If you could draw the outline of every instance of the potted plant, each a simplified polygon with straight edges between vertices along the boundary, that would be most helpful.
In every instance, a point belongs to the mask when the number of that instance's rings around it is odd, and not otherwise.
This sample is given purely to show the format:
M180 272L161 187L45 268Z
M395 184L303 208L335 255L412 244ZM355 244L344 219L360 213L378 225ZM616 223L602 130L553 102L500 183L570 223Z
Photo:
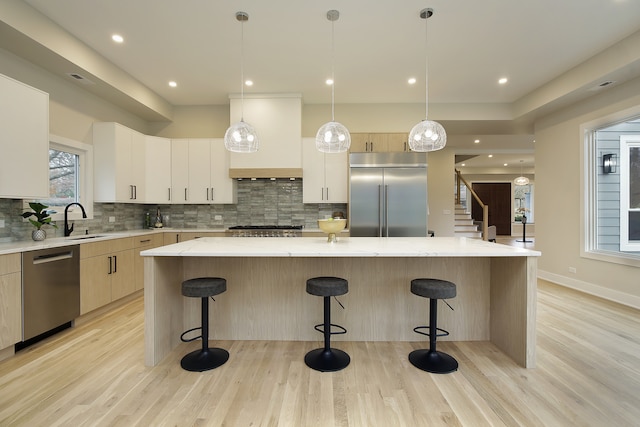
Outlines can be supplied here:
M41 228L46 225L50 225L57 229L57 225L52 223L50 215L57 212L54 210L49 210L47 205L37 202L32 202L28 204L32 210L22 213L22 218L28 218L29 222L37 229L32 231L32 239L35 241L43 241L46 237L46 232ZM29 218L34 215L36 219Z

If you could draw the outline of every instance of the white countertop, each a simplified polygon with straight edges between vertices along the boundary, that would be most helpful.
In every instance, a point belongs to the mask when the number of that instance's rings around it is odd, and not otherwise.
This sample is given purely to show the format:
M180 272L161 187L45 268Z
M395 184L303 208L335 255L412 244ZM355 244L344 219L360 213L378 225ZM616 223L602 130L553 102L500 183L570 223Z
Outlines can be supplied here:
M340 237L337 243L328 243L326 237L304 237L300 238L276 237L241 237L237 238L221 237L207 237L142 251L141 256L224 257L406 257L506 257L541 256L541 252L474 239L450 237L398 237L394 238L358 237Z
M43 241L37 241L27 240L4 243L0 243L0 255L7 254L24 252L28 251L60 247L119 238L133 237L150 234L168 231L173 231L169 229L150 229L148 230L135 230L115 232L98 233L94 235L75 234L68 237L55 237L47 238Z

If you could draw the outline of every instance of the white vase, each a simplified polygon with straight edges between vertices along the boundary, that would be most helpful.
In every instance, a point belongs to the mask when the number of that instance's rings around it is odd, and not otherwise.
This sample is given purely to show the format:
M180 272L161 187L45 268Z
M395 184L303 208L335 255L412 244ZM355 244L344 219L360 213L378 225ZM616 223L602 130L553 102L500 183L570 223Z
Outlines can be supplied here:
M45 230L41 229L37 229L32 231L32 239L35 241L41 241L45 240L46 236L46 234Z

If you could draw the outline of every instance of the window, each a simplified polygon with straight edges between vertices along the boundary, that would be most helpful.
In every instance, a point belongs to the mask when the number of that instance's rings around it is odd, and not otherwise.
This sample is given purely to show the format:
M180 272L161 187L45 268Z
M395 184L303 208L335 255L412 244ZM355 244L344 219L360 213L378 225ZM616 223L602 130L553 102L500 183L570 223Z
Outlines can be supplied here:
M73 202L80 202L78 195L79 195L79 155L62 149L49 148L49 186L50 198L41 202L49 206L64 206Z
M620 206L620 245L622 251L640 251L640 134L633 135L622 135L620 138L620 185L621 189Z
M616 122L598 125L591 129L583 127L585 134L584 151L584 190L584 227L585 233L583 255L592 258L631 265L640 265L640 208L640 117L636 116ZM613 163L608 162L610 158L614 159Z
M522 217L526 215L527 223L534 223L533 194L534 184L528 184L526 185L514 185L514 216L513 220L516 222L522 222Z
M82 204L89 218L93 218L93 194L92 165L93 155L91 146L65 138L51 135L50 139L49 152L49 198L38 200L57 212L51 217L55 221L63 220L65 207L70 203L77 202ZM80 209L70 209L70 218L75 219L81 218ZM28 209L28 201L25 201L25 209Z

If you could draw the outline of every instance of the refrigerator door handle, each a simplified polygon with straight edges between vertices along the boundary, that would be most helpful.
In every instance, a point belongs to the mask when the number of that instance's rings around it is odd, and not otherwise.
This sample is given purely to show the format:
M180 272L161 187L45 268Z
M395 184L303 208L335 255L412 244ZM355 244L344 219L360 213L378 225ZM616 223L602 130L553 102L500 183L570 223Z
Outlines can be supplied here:
M388 212L389 214L388 205L388 185L385 185L384 200L384 217L385 237L389 237L389 229Z
M382 237L383 235L383 223L384 219L383 204L383 194L382 185L378 185L378 237Z

